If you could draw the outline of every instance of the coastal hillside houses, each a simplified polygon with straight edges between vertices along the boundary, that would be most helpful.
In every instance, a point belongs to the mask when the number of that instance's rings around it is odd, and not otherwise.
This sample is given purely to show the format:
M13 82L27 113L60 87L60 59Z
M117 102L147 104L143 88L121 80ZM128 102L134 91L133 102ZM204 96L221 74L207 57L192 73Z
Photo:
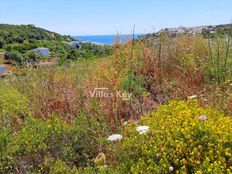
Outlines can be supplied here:
M65 43L71 46L78 48L78 49L82 47L81 46L79 42L77 41L73 41L69 42L63 41L63 43Z
M72 47L80 48L80 45L78 41L72 41L68 43L70 44L68 45L74 46Z
M39 48L33 49L33 51L44 56L49 56L50 52L51 51L47 48L44 48L43 47Z
M222 29L230 28L232 27L231 24L225 24L221 25L207 25L192 27L184 27L182 26L173 28L169 28L161 29L160 31L153 33L147 34L141 37L144 38L152 38L154 39L158 37L161 32L166 32L170 34L170 36L174 37L178 35L185 34L194 35L201 34L205 34L202 32L207 31L208 31L213 34L214 33L219 29L224 30Z
M166 31L170 33L170 34L176 36L174 35L182 34L186 33L195 35L200 33L205 29L209 29L212 27L210 26L205 26L189 27L181 27L183 26L176 28L168 28L160 31L163 32L161 31Z

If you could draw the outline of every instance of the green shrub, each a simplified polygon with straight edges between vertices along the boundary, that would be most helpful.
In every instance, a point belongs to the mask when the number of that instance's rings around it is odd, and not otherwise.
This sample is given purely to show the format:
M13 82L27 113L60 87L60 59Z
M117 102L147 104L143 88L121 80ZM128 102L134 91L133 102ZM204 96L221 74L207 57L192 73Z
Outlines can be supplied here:
M28 110L29 103L26 97L21 94L20 92L13 88L7 85L2 84L1 86L0 84L0 126L4 126L7 127L13 124L14 119L19 119L17 120L24 119L29 113L29 108Z
M64 159L79 167L80 166L85 166L92 165L93 163L92 159L95 157L98 152L98 147L99 143L98 138L100 131L99 126L97 122L94 118L89 118L84 115L80 115L73 123L73 124L69 126L69 128L66 133L66 137L63 141L65 142L65 146L63 146L62 151L62 155Z
M22 63L26 60L25 59L22 54L16 51L9 51L11 52L6 52L5 57L6 60L16 61L16 62L21 64Z
M232 165L232 118L221 113L213 109L199 107L196 101L180 102L174 101L169 104L161 106L157 111L150 114L143 118L141 122L131 124L127 126L125 132L121 148L122 153L121 160L126 172L137 173L199 173L209 174L213 173L217 174L222 173L232 173L231 163ZM146 134L140 134L136 131L136 127L140 125L145 125L150 127Z
M10 146L13 144L14 140L14 139L10 132L6 129L4 129L0 128L0 174L4 174L10 172L13 168L13 164L14 164L16 160L16 156L14 155L17 150L17 147L13 146Z
M109 167L111 166L104 166L100 167L87 167L83 169L79 169L79 173L84 174L123 174L122 170L121 172L116 166Z
M69 124L58 117L53 117L43 120L28 117L19 130L14 132L3 129L0 129L0 173L10 173L18 171L24 171L36 172L40 171L45 174L47 171L51 173L62 173L63 170L68 172L71 171L75 171L75 167L85 167L92 164L93 159L98 151L98 141L96 136L99 133L98 128L99 127L93 119L89 119L83 115L77 118L74 122ZM46 159L52 159L49 163Z
M24 54L25 60L30 60L37 61L43 57L43 56L33 51L30 51Z
M133 93L134 94L141 94L146 90L143 88L144 82L144 81L143 77L138 75L139 76L134 75L133 73L129 72L125 79L122 82L121 86L123 90L129 91Z
M52 165L50 172L48 173L53 174L78 174L78 173L77 169L72 170L63 162L58 160L58 161L55 162L53 166Z

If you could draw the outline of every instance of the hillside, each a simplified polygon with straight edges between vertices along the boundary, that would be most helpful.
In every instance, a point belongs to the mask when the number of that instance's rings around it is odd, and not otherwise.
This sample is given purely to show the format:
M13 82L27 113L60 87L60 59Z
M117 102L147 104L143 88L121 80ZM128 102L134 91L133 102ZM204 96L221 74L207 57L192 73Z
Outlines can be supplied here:
M205 37L208 37L209 34L211 37L215 37L215 33L218 32L216 33L222 36L225 35L229 30L232 34L232 31L231 24L221 24L219 25L209 25L190 27L183 27L183 26L171 28L166 28L159 31L155 33L150 33L143 36L142 38L148 39L149 38L154 38L158 37L161 32L166 32L170 34L170 36L175 37L182 34L194 35L201 34Z
M75 40L70 36L63 36L57 33L53 32L37 27L34 25L14 25L4 24L0 24L0 39L5 41L6 44L15 42L16 43L22 43L26 40L30 41L35 40L53 40L68 41Z
M64 36L57 33L53 32L37 27L33 25L16 25L0 24L0 50L5 53L5 58L10 60L17 64L24 65L29 62L49 58L58 58L61 60L65 60L70 59L75 60L83 58L87 58L105 56L109 55L112 51L109 46L102 46L96 45L89 43L80 43L70 36ZM41 49L47 49L47 54L42 54L31 50L38 49L36 50Z

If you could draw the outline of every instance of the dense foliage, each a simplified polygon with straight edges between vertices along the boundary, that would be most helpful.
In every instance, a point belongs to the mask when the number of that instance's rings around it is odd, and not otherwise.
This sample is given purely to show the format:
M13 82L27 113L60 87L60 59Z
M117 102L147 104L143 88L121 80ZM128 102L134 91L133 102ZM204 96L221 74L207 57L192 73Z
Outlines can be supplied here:
M170 104L159 107L157 111L149 114L138 123L134 123L127 126L124 135L124 139L121 146L123 155L120 157L128 173L198 173L206 174L215 173L231 173L232 155L231 147L232 145L232 139L231 135L232 129L232 119L213 109L207 108L202 108L198 106L196 101L180 102L173 101ZM150 127L147 133L143 135L138 134L136 127L140 125L145 125Z
M0 97L0 122L1 126L0 131L0 173L7 173L11 172L18 173L18 171L26 171L46 173L47 170L57 170L55 166L56 166L65 162L70 166L75 166L77 167L90 165L92 164L92 160L96 154L94 145L98 144L98 140L96 139L99 126L95 119L90 119L83 115L74 120L72 124L68 124L58 117L52 116L48 119L44 120L33 118L31 116L28 109L29 105L27 99L23 96L18 91L8 87L9 88L1 88ZM62 163L58 160L64 161Z
M23 171L40 172L45 173L50 170L56 170L51 166L56 165L56 159L63 161L70 167L75 166L77 167L91 165L94 157L96 153L94 147L97 141L94 137L97 132L97 125L92 120L88 121L86 117L80 117L70 125L68 125L57 117L52 117L45 121L28 118L21 127L19 131L13 133L8 129L0 129L0 137L1 143L0 152L1 156L0 161L0 173L7 173L12 172ZM90 124L93 126L91 127L87 126ZM47 164L49 160L51 162Z
M54 32L51 32L41 28L39 28L33 25L15 25L1 24L0 27L0 38L5 41L6 44L13 43L22 43L26 40L30 41L37 40L54 40L65 41L69 41L73 40L72 37L68 36L63 36Z
M110 46L102 46L89 43L80 43L80 48L75 46L71 46L68 42L75 41L71 36L63 36L54 32L51 32L37 27L33 25L14 25L0 24L0 48L6 51L6 59L13 60L20 64L24 64L29 61L33 60L34 62L35 57L30 53L33 49L41 47L48 48L50 52L50 57L55 58L61 58L63 61L69 59L74 60L86 58L105 56L112 54L112 50ZM46 56L38 55L35 60L39 60L43 58L47 58Z

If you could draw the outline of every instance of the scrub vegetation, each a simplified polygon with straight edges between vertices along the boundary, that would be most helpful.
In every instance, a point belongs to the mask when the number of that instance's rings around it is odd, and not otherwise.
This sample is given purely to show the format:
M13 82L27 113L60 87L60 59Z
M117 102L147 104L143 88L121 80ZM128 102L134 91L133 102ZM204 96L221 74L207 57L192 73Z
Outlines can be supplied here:
M138 174L162 173L197 174L232 174L232 66L231 29L223 31L216 31L213 35L206 31L202 34L180 34L173 37L168 32L162 31L154 37L143 37L138 40L132 40L127 43L123 42L118 38L113 46L113 54L102 58L101 46L86 45L86 49L93 55L86 59L78 59L77 55L71 53L72 61L67 61L55 66L40 67L35 69L22 67L17 74L0 79L0 173L5 174L9 173L74 174L80 173L89 174L123 174L127 173ZM44 36L49 44L59 42L62 46L62 41L72 39L67 36L54 35L56 42L50 34ZM3 48L13 47L11 51L19 51L14 46L22 43L9 42L7 38L3 38ZM100 95L91 95L98 88L104 88L104 93L113 94L106 97ZM33 38L32 44L42 44L43 40ZM123 94L132 94L131 98L127 96L120 96L119 92ZM31 45L29 41L22 42ZM32 26L28 26L31 31Z

